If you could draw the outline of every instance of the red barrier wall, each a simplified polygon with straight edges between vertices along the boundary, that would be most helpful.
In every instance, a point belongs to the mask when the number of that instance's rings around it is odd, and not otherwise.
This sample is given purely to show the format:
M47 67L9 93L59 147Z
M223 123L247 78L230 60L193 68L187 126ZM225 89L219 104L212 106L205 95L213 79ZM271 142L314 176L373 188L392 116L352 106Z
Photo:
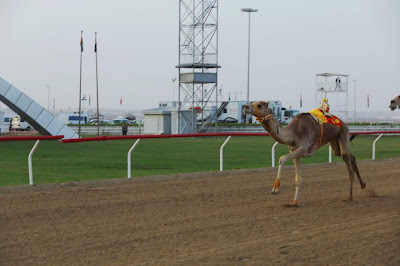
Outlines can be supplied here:
M31 140L56 140L64 138L64 135L58 135L54 136L26 136L4 137L0 137L0 141L14 141Z

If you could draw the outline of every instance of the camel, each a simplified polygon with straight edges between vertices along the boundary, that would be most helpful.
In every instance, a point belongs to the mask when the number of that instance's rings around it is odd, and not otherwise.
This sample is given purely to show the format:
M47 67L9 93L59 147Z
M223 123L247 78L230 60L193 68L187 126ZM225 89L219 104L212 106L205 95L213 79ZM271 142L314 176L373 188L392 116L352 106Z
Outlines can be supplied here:
M310 157L321 147L329 143L333 151L336 156L341 156L346 164L349 173L350 181L350 194L347 202L353 201L353 197L352 193L353 189L354 173L355 171L362 189L367 186L362 180L359 173L355 157L350 153L349 148L350 137L348 127L341 121L343 126L339 126L329 123L325 123L321 126L310 113L302 113L294 117L290 124L286 127L282 127L274 118L272 109L268 108L269 102L259 101L244 106L243 113L254 115L262 125L269 133L272 138L282 144L288 144L291 153L279 157L279 166L277 176L272 190L272 194L279 194L280 180L282 171L282 167L288 160L293 159L296 174L295 178L296 184L296 189L294 199L290 206L298 206L300 189L302 184L301 165L300 158Z
M390 111L394 111L397 107L398 108L400 109L400 95L399 95L392 100L391 101L389 107L392 110Z

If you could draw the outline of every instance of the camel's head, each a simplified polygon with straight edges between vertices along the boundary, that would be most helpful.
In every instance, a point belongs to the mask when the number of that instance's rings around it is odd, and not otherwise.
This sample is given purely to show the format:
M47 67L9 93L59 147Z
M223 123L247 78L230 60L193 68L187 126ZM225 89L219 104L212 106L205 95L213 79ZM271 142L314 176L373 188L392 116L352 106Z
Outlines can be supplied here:
M259 101L257 101L244 106L243 111L244 114L251 114L259 119L259 118L268 117L273 117L273 112L269 107L268 109L269 102Z
M391 101L389 107L391 110L392 111L396 109L398 106L400 109L400 95L396 97L392 100Z

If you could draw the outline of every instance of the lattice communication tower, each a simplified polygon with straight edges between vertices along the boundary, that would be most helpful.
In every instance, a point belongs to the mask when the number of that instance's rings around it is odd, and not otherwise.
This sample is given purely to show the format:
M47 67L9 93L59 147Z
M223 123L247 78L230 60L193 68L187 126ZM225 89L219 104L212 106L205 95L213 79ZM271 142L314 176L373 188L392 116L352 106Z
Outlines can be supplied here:
M202 131L212 122L217 122L217 104L218 96L217 77L219 65L218 64L218 0L179 0L179 64L177 67L179 72L178 113L178 127L179 133L193 133Z

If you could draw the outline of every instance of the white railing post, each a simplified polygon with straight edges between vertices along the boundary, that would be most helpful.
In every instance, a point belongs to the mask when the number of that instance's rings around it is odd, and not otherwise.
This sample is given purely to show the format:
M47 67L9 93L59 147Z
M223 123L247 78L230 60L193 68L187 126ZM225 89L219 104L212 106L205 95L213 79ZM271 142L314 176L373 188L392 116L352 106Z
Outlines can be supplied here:
M131 178L131 154L133 150L137 145L139 143L140 139L137 139L135 143L133 145L128 152L127 160L128 168L128 178Z
M372 160L375 160L375 147L376 143L383 135L383 134L382 132L379 136L373 143L372 154L373 152L372 156Z
M332 149L330 145L329 146L329 163L333 162L332 161Z
M222 145L220 149L220 171L223 171L223 149L226 144L227 144L231 137L232 136L229 136Z
M272 167L275 167L275 149L276 145L280 142L276 142L272 147Z
M28 163L29 177L29 181L30 185L33 185L33 177L32 162L32 158L33 154L35 151L40 142L40 140L37 140L28 156Z

